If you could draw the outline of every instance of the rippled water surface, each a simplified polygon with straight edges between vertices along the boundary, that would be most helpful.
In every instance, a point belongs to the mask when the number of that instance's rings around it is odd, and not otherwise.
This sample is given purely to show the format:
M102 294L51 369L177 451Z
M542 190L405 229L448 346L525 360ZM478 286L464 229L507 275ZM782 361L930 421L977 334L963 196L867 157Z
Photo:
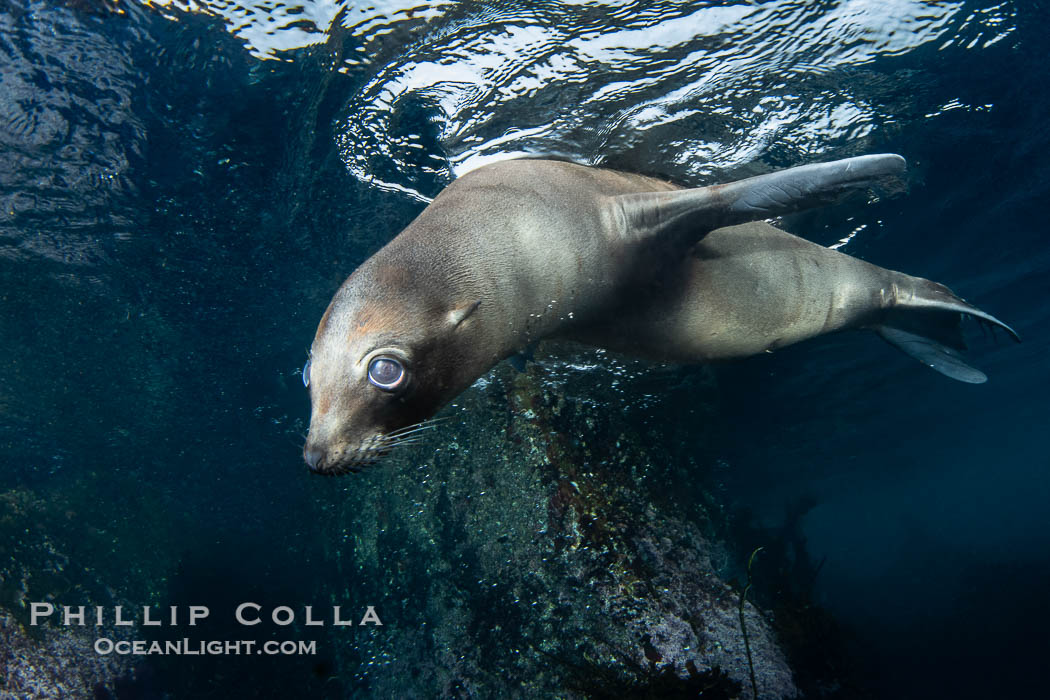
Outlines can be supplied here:
M927 82L920 62L930 55L943 64L962 54L983 51L1008 38L1016 28L1010 2L973 9L960 2L644 2L435 3L426 5L309 3L290 7L269 4L202 3L194 9L219 15L256 56L292 60L288 50L338 41L342 50L333 69L366 77L338 121L336 141L349 171L366 182L426 198L438 184L491 160L526 154L560 155L591 164L627 164L691 182L726 175L759 161L778 163L865 150L881 130L955 109L984 109L985 105L933 100L918 115L902 95ZM422 133L400 126L423 115L430 127ZM872 64L893 57L905 59L886 66Z
M0 412L3 503L26 504L29 491L62 506L61 520L119 544L81 554L95 569L209 571L233 551L244 557L242 588L301 600L341 584L332 565L355 534L327 530L327 517L354 503L354 483L309 481L298 457L308 412L298 373L320 315L342 278L405 225L453 178L490 161L525 155L555 156L703 185L809 162L875 152L898 152L909 158L908 189L786 219L785 229L884 266L941 281L1021 331L1021 347L973 338L975 362L992 377L987 387L953 385L866 337L829 338L716 370L719 402L712 491L768 528L797 527L795 558L816 561L810 593L849 632L869 686L826 697L997 697L1031 692L1045 657L1050 550L1045 449L1050 255L1043 229L1049 182L1043 3L895 0L724 2L270 2L79 0L57 3L15 0L0 6ZM690 371L582 352L538 356L546 385L575 401L666 423L689 414ZM178 596L211 595L222 583L188 575ZM130 573L127 596L155 599L155 585ZM19 600L16 589L0 581L3 601ZM442 433L433 448L450 449L453 433ZM293 672L272 669L274 688Z

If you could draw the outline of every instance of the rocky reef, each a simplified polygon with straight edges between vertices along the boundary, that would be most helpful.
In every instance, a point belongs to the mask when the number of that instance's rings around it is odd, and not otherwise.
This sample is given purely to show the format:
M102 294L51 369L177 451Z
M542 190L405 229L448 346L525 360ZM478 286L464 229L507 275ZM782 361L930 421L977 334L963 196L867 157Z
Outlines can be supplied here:
M130 675L133 665L128 656L96 654L92 645L98 636L125 640L129 632L112 627L29 625L29 605L31 601L63 602L73 605L98 605L127 604L121 593L150 583L122 566L120 578L111 573L100 576L96 567L105 567L114 558L112 544L106 533L91 524L97 522L87 510L98 486L83 478L70 492L54 493L47 499L24 487L0 492L0 548L7 556L0 560L0 697L21 699L91 697L112 692L121 678ZM69 533L74 523L82 518L79 537L65 538L62 533ZM119 589L109 587L107 580Z
M310 688L315 697L692 697L753 697L743 629L747 629L758 698L794 697L799 692L768 615L747 602L740 617L741 589L726 580L739 570L739 558L722 542L725 518L704 465L717 432L717 387L708 369L632 367L604 355L570 353L530 364L523 374L503 364L449 407L427 440L396 452L367 472L338 480L303 479L313 503L293 522L258 522L234 540L186 549L206 536L181 515L173 494L136 494L129 476L89 472L72 482L0 492L0 543L10 556L0 562L2 691L12 697L139 697L144 690L181 697L243 689L245 680L272 674L271 686ZM383 626L325 627L319 640L321 656L276 664L253 658L209 659L98 656L91 647L100 630L28 625L28 601L114 606L206 603L221 611L245 598L269 605L329 602L351 611L374 606ZM277 630L210 627L208 637L254 638ZM281 629L284 638L302 638L318 629Z
M13 616L1 615L0 620L0 696L20 700L42 700L91 697L109 697L119 680L131 672L132 664L128 656L94 654L92 647L96 635L66 630L44 630L30 634Z
M330 535L329 554L346 589L333 592L333 602L375 605L385 625L341 645L342 681L355 692L383 697L697 697L753 697L739 610L741 594L720 576L730 556L713 535L710 500L684 476L693 466L678 431L687 430L689 444L702 443L712 430L703 413L713 410L714 388L709 372L697 370L612 379L605 392L586 379L591 395L576 395L569 374L546 362L520 374L504 366L466 394L443 415L448 419L436 436L351 479L339 503L331 503L322 516ZM791 671L764 614L748 603L743 611L759 698L783 698L797 695ZM674 391L693 394L696 411L673 422L658 414L667 403L655 398L648 407L633 409L624 394L643 397L645 382L677 381ZM622 381L634 384L623 394L612 389Z

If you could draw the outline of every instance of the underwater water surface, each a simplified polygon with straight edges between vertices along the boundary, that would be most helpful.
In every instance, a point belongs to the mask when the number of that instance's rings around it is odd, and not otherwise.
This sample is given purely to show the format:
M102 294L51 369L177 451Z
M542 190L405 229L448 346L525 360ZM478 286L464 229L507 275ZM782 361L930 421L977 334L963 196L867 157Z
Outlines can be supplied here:
M843 0L743 2L165 2L12 0L0 5L0 383L0 692L19 697L697 697L752 697L737 605L751 632L759 697L924 698L1041 696L1049 651L1050 491L1047 450L1050 259L1044 212L1050 180L1044 3ZM656 365L586 350L540 349L524 373L501 365L448 407L425 441L360 474L333 480L310 476L300 455L310 411L300 372L319 318L343 278L412 220L450 180L492 160L547 154L700 186L811 162L880 151L908 158L907 188L784 218L785 230L882 266L940 281L1018 330L1022 345L970 329L971 358L991 379L979 387L948 381L866 333L835 335L715 368ZM315 655L106 657L91 650L96 630L30 625L30 603L116 607L208 605L214 614L196 638L317 641ZM245 601L297 610L297 623L244 628L225 613ZM358 620L373 605L384 625L305 626L305 605L328 612L337 604ZM151 640L182 639L187 628L134 626L127 633Z

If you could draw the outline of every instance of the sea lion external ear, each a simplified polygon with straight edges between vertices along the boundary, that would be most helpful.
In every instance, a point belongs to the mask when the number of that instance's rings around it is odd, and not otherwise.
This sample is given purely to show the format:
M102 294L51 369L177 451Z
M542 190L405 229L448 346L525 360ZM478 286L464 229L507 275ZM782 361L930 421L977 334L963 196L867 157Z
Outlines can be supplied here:
M467 318L473 314L481 304L481 299L477 301L450 311L447 316L448 321L452 329L459 327Z

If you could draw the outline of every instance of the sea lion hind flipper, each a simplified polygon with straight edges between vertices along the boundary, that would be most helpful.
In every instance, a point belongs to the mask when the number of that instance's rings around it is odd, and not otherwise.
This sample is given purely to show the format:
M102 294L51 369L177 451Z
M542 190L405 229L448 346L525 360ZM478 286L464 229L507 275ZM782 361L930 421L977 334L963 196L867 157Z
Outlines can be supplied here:
M906 167L905 158L895 154L876 154L796 167L729 183L700 188L661 192L618 195L613 199L622 212L626 227L632 238L681 234L688 242L695 242L714 229L783 215L833 202L847 192L872 186L882 179L901 175Z
M965 362L961 353L966 347L961 328L963 317L972 317L984 326L1002 329L1016 341L1020 343L1020 337L1012 328L993 316L963 301L942 285L922 280L915 296L894 307L874 329L885 340L907 354L948 377L968 383L984 383L987 379L986 375Z
M929 367L953 379L974 384L984 383L988 378L984 373L969 365L963 359L959 351L920 335L891 327L877 327L876 332L889 343Z

